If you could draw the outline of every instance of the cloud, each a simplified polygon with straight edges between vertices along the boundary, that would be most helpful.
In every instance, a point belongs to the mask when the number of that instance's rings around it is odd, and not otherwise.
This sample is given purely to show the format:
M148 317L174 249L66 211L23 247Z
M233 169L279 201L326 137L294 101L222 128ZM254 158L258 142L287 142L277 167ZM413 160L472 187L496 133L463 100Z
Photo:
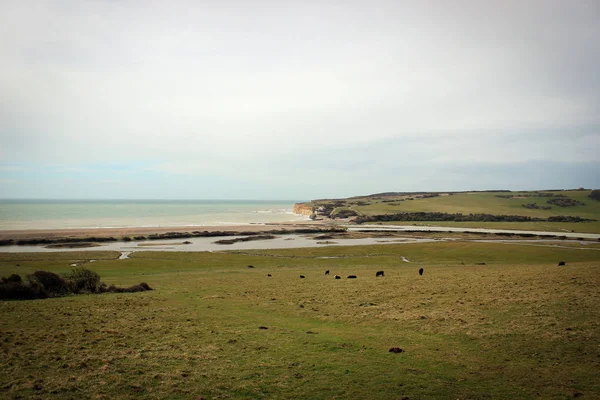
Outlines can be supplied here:
M188 175L230 182L245 179L276 182L287 188L286 179L310 180L300 169L340 180L349 173L342 168L373 173L422 166L484 165L555 161L572 163L600 161L597 152L600 129L600 13L596 2L583 0L571 5L558 0L482 2L463 0L454 3L387 1L338 1L287 3L265 0L251 3L231 0L216 3L140 1L43 1L34 3L10 0L0 4L0 57L0 158L5 164L61 165L65 168L85 168L89 164L136 164L135 169L150 174Z

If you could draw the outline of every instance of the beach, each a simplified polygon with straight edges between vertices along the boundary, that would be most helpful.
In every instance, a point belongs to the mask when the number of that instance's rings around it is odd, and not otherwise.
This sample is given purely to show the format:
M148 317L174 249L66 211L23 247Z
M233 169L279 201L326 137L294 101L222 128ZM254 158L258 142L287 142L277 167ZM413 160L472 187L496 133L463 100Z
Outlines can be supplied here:
M114 237L115 238L139 236L146 236L156 234L163 234L171 232L185 233L200 232L264 232L276 230L281 230L306 229L310 228L319 229L329 228L331 225L318 221L303 221L301 222L253 224L221 226L199 226L187 227L183 226L165 227L138 227L116 228L96 228L74 229L38 229L16 230L0 230L0 240L8 240L53 239L71 238L76 239L89 237L100 238Z

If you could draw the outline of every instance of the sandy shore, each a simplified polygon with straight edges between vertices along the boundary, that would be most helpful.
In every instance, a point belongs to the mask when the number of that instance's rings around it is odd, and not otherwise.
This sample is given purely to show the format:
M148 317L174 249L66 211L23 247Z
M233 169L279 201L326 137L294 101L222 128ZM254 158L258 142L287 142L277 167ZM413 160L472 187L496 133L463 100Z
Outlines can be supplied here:
M73 238L92 237L112 237L119 238L125 236L130 236L158 234L170 232L178 232L185 233L197 231L203 232L207 231L211 232L220 231L253 232L259 232L283 229L318 228L328 228L329 224L317 221L263 224L219 226L170 227L140 227L118 228L71 229L15 230L0 230L0 240L41 239Z

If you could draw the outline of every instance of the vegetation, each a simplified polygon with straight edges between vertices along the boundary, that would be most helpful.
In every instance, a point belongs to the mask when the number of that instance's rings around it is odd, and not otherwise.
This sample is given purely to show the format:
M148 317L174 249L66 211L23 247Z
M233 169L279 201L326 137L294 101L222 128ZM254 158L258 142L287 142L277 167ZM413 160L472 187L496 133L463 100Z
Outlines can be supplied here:
M582 202L577 200L566 198L553 198L547 201L548 204L556 205L561 207L565 207L582 206L586 204Z
M337 207L339 208L336 208L331 212L329 216L334 219L339 218L347 218L356 216L360 215L356 211L349 208L341 207Z
M589 219L584 219L578 216L552 216L547 219L516 215L471 214L465 215L458 213L454 214L435 212L407 212L403 213L386 214L357 217L354 221L358 224L382 221L453 221L460 222L471 221L494 222L525 222L538 221L561 222L583 222L596 221Z
M592 190L588 196L590 198L595 200L599 200L600 202L600 190L596 189L594 190Z
M40 270L26 276L25 283L20 276L16 274L12 274L7 278L1 278L0 283L0 300L24 300L39 299L76 294L102 293L111 292L135 292L139 291L152 290L145 282L128 288L119 288L113 285L107 288L106 285L100 282L100 277L96 272L80 267L73 269L70 273L65 273L62 277L53 272Z
M335 209L334 202L339 207L356 211L360 218L386 214L413 213L421 212L470 215L471 214L487 214L497 216L519 216L518 222L506 222L506 219L464 220L437 220L435 225L492 228L504 228L508 226L512 229L547 230L550 225L554 231L566 230L571 231L600 233L600 202L587 202L594 191L582 189L572 190L535 191L523 192L499 191L429 193L416 193L390 192L373 195L331 200L315 200L309 203L316 211L315 218L330 218L326 211ZM562 204L572 204L566 207L550 207L547 200L555 200ZM409 220L413 223L427 223L427 220L420 221ZM575 223L570 221L582 221L588 220L584 223ZM574 217L560 219L555 217Z
M552 208L549 206L538 205L537 203L526 203L528 204L523 204L522 207L529 209L541 209L548 210Z
M252 241L265 240L274 239L277 237L274 235L256 235L252 236L249 236L240 238L228 239L223 239L215 241L214 243L219 244L228 244L226 245L233 244L239 242L245 242Z
M88 398L261 399L305 398L316 399L376 399L479 398L506 399L600 397L596 371L600 346L600 253L572 241L572 248L552 247L544 243L508 244L456 242L205 253L136 252L131 259L117 260L118 252L0 254L0 276L31 274L40 268L64 277L71 263L95 258L94 269L109 284L120 282L128 286L143 280L152 281L154 291L87 296L67 296L41 301L0 302L0 352L0 397L62 399ZM382 269L386 277L374 277ZM352 273L358 279L344 279Z
M140 241L150 240L152 241L170 239L202 237L241 236L249 236L265 234L299 234L328 232L343 231L343 229L337 228L318 228L310 227L308 228L281 229L262 232L217 231L170 232L160 234L140 235L132 237L127 236L119 238L109 237L83 237L79 238L65 237L50 237L14 240L15 239L4 239L0 240L0 246L17 245L36 245L45 244L52 248L57 248L64 247L68 248L87 247L94 247L97 243L123 241L128 242L133 240Z

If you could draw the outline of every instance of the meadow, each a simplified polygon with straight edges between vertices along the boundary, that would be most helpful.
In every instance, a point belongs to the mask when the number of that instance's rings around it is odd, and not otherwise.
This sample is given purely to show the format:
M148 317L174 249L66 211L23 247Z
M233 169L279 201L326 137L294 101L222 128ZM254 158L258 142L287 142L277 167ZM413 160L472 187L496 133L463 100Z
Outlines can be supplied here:
M368 216L409 212L429 212L473 214L515 215L546 219L552 216L569 216L597 220L586 222L556 222L540 221L518 222L481 222L477 221L461 222L426 221L410 221L409 224L460 227L552 231L569 231L591 233L600 233L600 201L589 198L591 190L570 190L566 191L520 192L474 192L443 194L433 197L412 194L402 195L376 195L338 200L339 210L346 209L355 211L360 215ZM573 200L582 204L564 207L546 203L553 198L547 196L551 194ZM317 206L322 205L335 204L336 200L317 200L308 204ZM523 205L533 205L539 208L527 208ZM389 224L397 224L400 222L389 222Z
M127 286L146 281L154 290L150 292L82 295L40 300L0 302L0 398L80 399L145 398L200 399L460 399L599 398L600 344L600 253L596 245L562 247L457 241L450 242L203 253L136 252L131 259L119 260L116 252L0 253L0 276L31 273L40 269L60 273L69 271L73 262L98 272L105 283ZM384 278L374 277L377 270L385 270ZM391 347L401 348L403 352L389 353ZM564 267L556 266L559 260L567 261ZM355 273L359 279L345 279Z

